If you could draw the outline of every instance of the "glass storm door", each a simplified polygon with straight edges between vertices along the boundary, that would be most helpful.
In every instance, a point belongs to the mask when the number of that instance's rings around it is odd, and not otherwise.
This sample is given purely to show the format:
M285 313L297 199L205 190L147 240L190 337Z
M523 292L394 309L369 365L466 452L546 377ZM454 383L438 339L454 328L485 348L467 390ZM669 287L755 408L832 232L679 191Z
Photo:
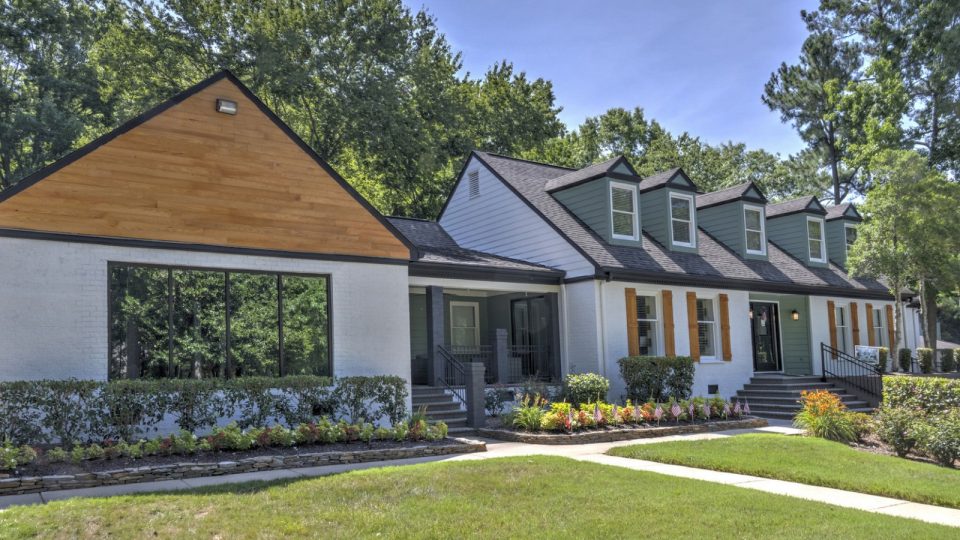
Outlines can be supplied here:
M782 369L780 359L779 322L778 304L774 303L760 302L750 302L750 310L751 328L754 356L754 367L756 372L771 371L778 371Z
M542 297L516 299L511 302L512 344L515 356L520 357L520 376L525 377L536 377L545 378L550 376L548 351L552 333L550 306L546 299Z

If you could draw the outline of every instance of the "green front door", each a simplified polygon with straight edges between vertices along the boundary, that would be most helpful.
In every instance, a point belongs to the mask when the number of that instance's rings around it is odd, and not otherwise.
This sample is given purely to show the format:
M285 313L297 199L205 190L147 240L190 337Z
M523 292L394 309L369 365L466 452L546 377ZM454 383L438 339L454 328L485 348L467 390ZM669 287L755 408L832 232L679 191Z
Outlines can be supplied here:
M751 330L753 346L754 368L755 372L774 372L782 370L781 357L779 309L778 304L770 302L750 302L750 308Z

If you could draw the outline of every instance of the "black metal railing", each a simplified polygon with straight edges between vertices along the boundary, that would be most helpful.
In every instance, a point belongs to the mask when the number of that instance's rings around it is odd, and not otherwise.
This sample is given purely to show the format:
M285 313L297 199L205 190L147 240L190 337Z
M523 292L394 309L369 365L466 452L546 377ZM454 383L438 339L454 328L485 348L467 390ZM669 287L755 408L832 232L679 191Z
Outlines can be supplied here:
M441 345L437 347L438 354L442 360L442 369L437 378L437 382L440 386L453 393L454 397L465 406L467 405L466 390L466 371L463 365L450 350Z
M462 364L473 362L483 363L486 369L485 374L485 382L494 384L496 376L494 347L491 345L479 345L477 346L449 346L445 348L453 358Z
M530 380L552 382L559 379L558 374L554 372L554 364L550 349L546 346L528 345L510 345L508 349L510 371L506 376L506 380L500 382L517 383Z
M882 369L878 365L861 360L821 342L821 357L822 379L825 382L830 379L838 381L843 386L855 388L869 395L878 399L882 397Z

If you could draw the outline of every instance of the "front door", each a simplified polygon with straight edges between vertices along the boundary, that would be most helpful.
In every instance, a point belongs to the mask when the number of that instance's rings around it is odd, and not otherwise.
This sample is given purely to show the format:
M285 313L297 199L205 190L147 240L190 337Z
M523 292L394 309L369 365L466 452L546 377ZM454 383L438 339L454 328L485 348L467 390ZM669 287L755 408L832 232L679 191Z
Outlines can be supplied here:
M760 372L780 371L782 368L780 356L781 352L779 329L779 313L778 304L767 302L750 302L750 313L755 371Z
M520 359L519 373L513 373L513 377L550 379L550 367L549 346L552 335L552 323L550 306L545 297L514 299L511 303L511 330L513 351L516 358Z

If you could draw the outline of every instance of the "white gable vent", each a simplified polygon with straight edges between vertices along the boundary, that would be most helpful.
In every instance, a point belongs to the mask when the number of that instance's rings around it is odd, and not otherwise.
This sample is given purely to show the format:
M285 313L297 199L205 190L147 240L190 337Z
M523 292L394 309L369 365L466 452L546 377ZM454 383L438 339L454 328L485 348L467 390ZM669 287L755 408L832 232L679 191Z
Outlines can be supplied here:
M475 170L469 172L468 175L469 196L471 199L480 196L479 172Z

